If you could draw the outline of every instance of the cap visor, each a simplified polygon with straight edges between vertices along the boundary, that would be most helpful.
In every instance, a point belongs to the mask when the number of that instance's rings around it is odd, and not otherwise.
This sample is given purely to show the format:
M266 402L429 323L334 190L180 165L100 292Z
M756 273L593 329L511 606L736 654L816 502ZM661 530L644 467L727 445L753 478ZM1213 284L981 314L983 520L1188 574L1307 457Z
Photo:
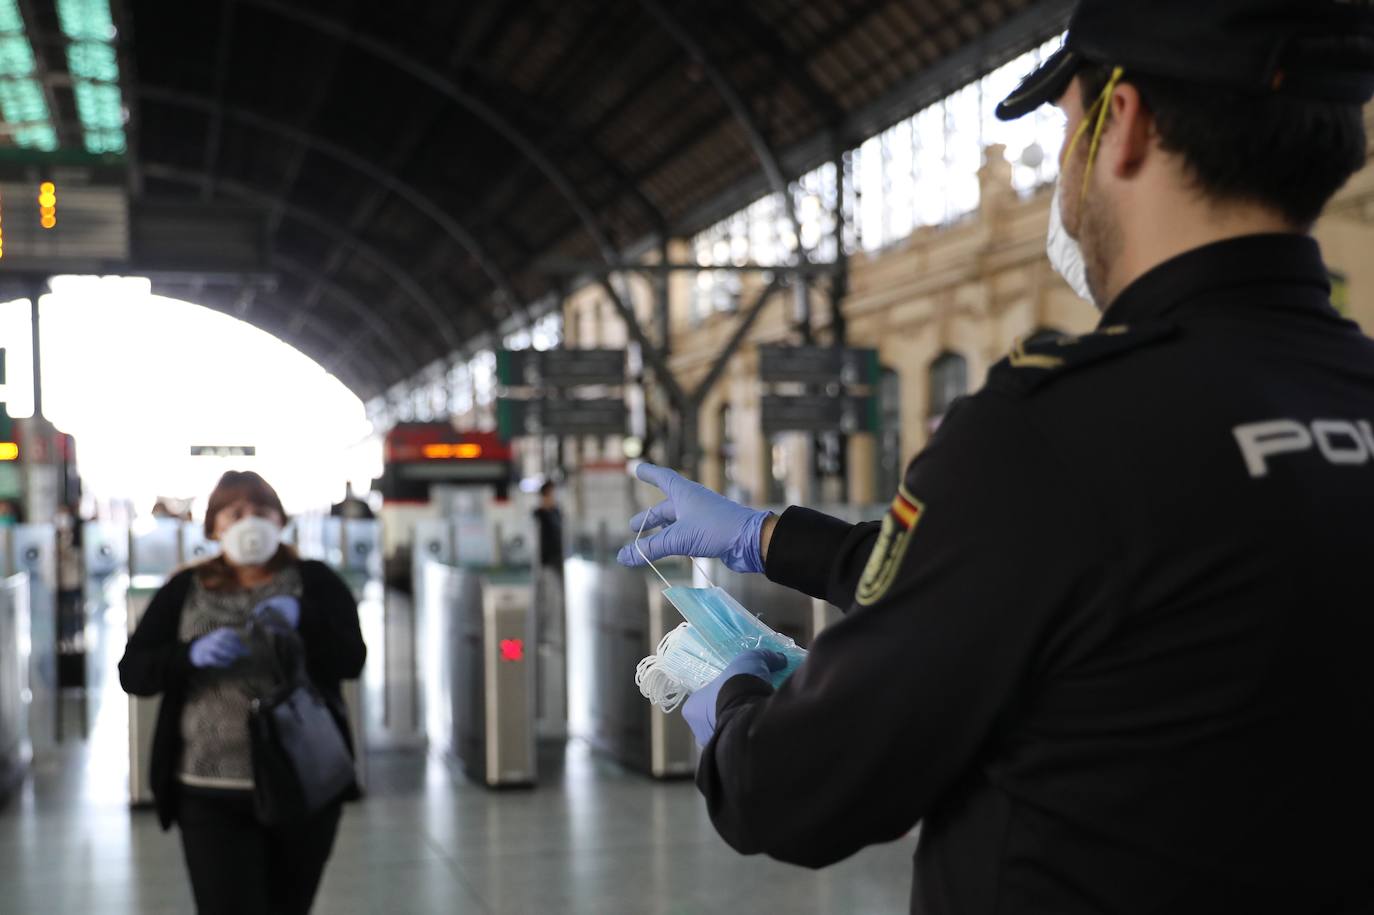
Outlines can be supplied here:
M1045 104L1056 102L1067 89L1082 63L1082 58L1066 47L1060 49L1033 72L1005 99L997 107L995 113L998 119L1005 121L1016 120Z

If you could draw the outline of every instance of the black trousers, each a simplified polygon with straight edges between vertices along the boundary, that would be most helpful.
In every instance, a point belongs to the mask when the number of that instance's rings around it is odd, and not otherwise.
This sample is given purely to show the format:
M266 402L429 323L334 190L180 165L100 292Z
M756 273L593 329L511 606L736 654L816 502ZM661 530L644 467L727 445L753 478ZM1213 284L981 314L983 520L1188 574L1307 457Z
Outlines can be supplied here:
M243 915L248 912L269 915L307 915L335 840L342 804L336 800L303 823L274 827L262 826L254 815L252 799L247 793L218 795L182 790L177 817L198 915Z

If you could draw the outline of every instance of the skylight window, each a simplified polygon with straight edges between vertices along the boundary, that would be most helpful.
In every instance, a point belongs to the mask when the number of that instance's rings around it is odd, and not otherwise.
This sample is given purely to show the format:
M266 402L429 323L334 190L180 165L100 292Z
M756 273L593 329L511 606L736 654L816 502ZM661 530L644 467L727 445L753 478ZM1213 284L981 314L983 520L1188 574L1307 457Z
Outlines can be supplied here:
M15 145L21 148L48 151L56 150L59 145L43 90L35 77L36 67L34 56L16 0L0 0L0 111Z
M83 129L85 147L88 152L120 154L125 153L127 144L124 128L124 107L118 80L119 71L115 41L117 36L108 0L56 0L60 28L70 42L67 49L68 68L72 76L77 110Z

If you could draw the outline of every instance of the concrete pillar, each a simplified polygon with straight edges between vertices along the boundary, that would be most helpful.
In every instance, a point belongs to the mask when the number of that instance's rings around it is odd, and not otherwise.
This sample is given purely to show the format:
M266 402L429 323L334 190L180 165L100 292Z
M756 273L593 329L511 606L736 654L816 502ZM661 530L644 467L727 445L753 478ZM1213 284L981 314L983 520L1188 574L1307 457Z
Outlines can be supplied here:
M872 433L860 433L849 436L847 453L848 465L848 490L846 498L850 504L859 505L875 504L888 498L891 494L878 493L876 489L877 439Z
M32 376L33 398L33 416L37 418L43 416L41 373L41 342L39 297L47 292L47 278L37 277L32 279L29 285L29 297L31 305Z

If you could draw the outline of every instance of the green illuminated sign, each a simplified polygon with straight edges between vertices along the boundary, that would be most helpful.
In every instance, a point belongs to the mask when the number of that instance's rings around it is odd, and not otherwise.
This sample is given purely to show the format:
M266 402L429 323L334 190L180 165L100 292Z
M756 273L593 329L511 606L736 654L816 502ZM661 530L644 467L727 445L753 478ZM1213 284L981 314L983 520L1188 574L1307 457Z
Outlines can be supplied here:
M73 89L79 118L82 125L86 151L99 154L123 154L126 150L122 96L118 82L119 71L115 41L117 35L108 0L57 0L57 13L62 32L70 41L67 49L68 67L74 79Z

